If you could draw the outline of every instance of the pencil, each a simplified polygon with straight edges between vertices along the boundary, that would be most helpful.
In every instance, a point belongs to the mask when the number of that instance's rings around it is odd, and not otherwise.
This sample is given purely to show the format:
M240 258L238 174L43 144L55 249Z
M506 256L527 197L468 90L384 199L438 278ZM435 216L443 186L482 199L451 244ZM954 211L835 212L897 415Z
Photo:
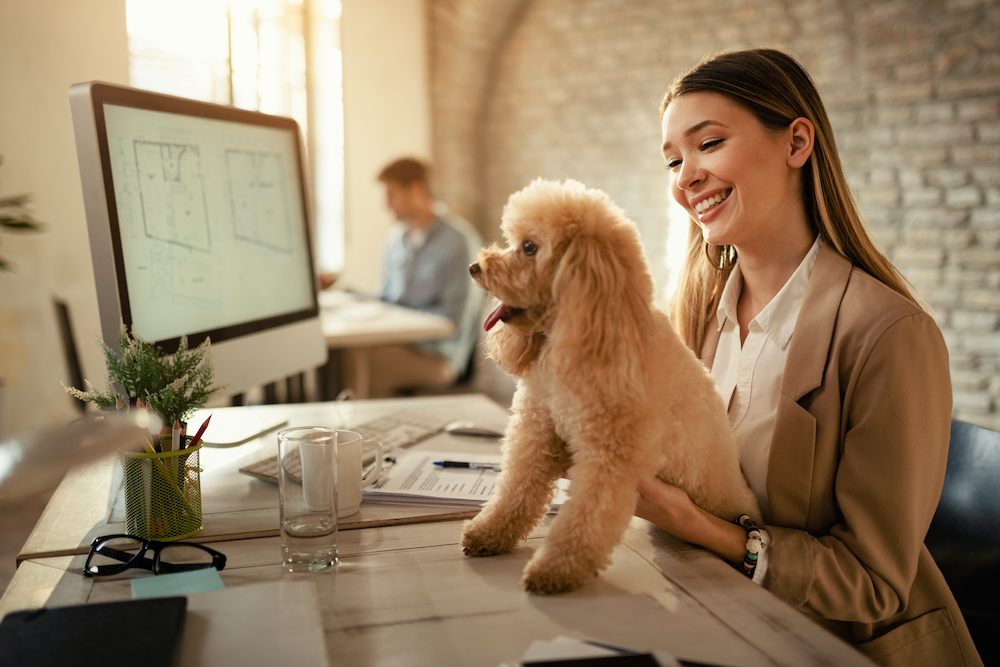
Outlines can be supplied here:
M171 443L170 445L171 451L176 451L180 449L180 445L181 427L178 419L176 419L171 430Z
M202 423L194 437L189 444L187 448L192 448L198 445L211 419L212 414Z
M149 454L154 454L158 453L156 449L152 443L152 436L146 432L142 437L142 444L143 446Z

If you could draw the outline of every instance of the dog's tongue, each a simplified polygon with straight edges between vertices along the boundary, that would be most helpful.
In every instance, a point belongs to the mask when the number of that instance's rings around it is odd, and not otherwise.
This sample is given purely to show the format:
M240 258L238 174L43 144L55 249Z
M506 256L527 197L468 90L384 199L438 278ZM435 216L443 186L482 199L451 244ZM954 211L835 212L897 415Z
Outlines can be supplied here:
M486 332L490 331L510 310L508 306L502 303L488 315L484 323L483 327Z

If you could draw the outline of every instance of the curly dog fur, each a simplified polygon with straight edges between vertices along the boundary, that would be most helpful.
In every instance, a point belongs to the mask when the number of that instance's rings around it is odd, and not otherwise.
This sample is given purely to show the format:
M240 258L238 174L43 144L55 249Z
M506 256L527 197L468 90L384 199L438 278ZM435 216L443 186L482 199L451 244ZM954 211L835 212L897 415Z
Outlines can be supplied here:
M729 521L746 512L759 520L758 504L742 473L723 402L711 375L675 332L665 313L654 305L654 287L635 225L602 192L573 181L561 183L539 179L509 198L500 224L508 247L494 245L481 251L470 270L476 282L502 303L486 321L489 354L502 370L518 378L510 423L502 440L503 464L495 495L464 529L462 544L466 555L487 556L510 551L531 532L548 510L557 480L565 474L570 478L569 500L560 508L544 543L525 567L522 583L528 591L543 594L571 591L606 567L636 508L638 480L655 475L686 490L697 505Z

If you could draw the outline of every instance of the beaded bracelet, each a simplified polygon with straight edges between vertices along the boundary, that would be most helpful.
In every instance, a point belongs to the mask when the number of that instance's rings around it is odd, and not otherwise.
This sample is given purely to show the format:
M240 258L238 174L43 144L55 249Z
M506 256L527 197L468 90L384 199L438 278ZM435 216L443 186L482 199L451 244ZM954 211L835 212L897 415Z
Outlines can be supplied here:
M764 549L763 539L760 530L752 519L747 515L741 515L736 523L745 529L747 536L746 548L747 552L743 561L743 570L747 577L752 579L757 565L759 553Z

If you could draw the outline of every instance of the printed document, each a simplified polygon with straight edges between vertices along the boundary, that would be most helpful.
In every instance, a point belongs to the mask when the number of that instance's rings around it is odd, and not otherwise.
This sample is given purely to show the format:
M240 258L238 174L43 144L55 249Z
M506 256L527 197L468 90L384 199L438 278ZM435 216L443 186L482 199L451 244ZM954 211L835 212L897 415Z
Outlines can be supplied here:
M377 482L363 491L366 502L453 507L481 507L492 496L499 473L497 469L472 467L468 468L446 467L437 464L447 461L458 461L471 464L492 464L499 468L500 458L498 454L460 454L453 452L419 450L396 451L386 458L382 474ZM568 499L567 491L570 480L560 479L556 495L552 505L554 510Z

